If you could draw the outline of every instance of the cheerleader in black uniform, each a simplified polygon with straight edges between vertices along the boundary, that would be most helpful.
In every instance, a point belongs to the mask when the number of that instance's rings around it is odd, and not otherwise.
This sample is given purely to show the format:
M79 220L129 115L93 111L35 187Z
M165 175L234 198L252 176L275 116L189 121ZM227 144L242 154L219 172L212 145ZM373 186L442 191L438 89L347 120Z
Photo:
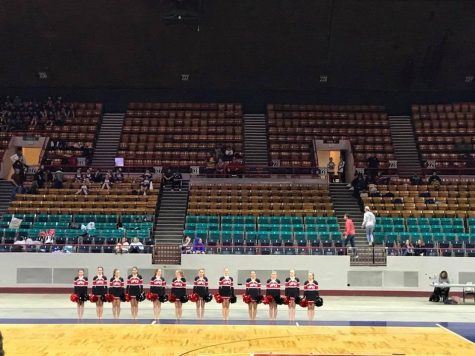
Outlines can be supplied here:
M235 296L234 295L233 278L229 276L229 269L225 267L224 271L224 275L220 277L219 282L219 287L218 291L219 295L223 298L222 307L222 312L223 320L227 321L229 319L230 303L230 298Z
M84 303L88 298L88 279L84 275L84 269L78 269L78 275L74 279L74 294L78 295L79 299L77 302L77 309L78 319L82 320L84 312Z
M182 314L182 299L186 297L186 280L181 270L177 270L175 273L175 277L172 281L171 288L171 294L176 297L175 304L175 312L177 320L181 320Z
M128 276L126 292L130 297L131 313L132 319L136 320L138 315L138 306L139 300L143 294L143 280L142 276L138 272L138 268L134 266L132 269L131 275Z
M112 278L110 279L109 290L110 293L114 298L112 302L112 310L114 319L118 319L120 316L120 308L121 300L124 299L125 294L125 290L124 285L125 287L124 279L120 275L119 269L114 269Z
M314 273L309 271L308 276L308 280L304 282L304 295L305 299L308 301L308 311L307 309L308 318L311 322L314 318L315 312L315 302L316 300L319 296L319 287L317 281L314 280Z
M104 297L107 293L107 286L108 282L106 277L103 273L103 267L98 266L96 274L93 279L92 294L97 297L96 306L96 312L98 319L103 319L103 307Z
M161 300L164 300L166 293L166 280L162 277L162 273L161 269L156 269L155 273L150 282L150 292L157 295L159 297L153 301L153 309L155 322L159 319L160 315L161 307Z
M205 270L200 268L198 275L194 280L193 293L198 294L199 298L196 302L196 311L198 319L204 319L204 309L205 303L204 299L209 295L208 279L205 275Z
M289 298L288 310L289 320L294 322L296 313L296 298L299 298L299 292L300 284L299 280L295 275L295 271L292 269L289 274L291 275L286 279L285 284L285 296Z
M248 305L249 316L250 320L255 320L257 313L257 304L261 299L261 284L260 280L256 276L256 272L251 270L250 277L246 281L246 294L250 296L251 301Z
M277 301L280 300L280 281L277 277L277 272L272 270L271 274L271 278L267 280L266 287L266 295L272 297L273 301L269 303L269 319L271 320L275 320L277 316Z

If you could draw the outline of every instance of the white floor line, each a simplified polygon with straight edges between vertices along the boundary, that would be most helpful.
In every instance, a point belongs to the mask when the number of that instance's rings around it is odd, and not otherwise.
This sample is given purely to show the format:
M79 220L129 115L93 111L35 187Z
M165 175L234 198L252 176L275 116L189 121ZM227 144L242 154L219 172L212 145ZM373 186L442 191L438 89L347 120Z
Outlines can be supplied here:
M436 322L436 326L437 326L454 335L472 344L475 344L472 341L457 333L437 323Z
M151 326L152 325L156 324L156 320L154 320L151 322Z
M299 327L300 326L298 322L296 322L296 326Z

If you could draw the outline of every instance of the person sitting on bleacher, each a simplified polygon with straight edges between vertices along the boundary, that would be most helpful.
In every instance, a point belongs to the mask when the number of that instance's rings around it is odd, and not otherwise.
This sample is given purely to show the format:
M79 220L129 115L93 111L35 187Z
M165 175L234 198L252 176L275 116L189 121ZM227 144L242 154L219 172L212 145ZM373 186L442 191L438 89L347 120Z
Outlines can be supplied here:
M424 256L425 252L425 244L423 240L422 239L418 239L415 246L414 252L415 256Z
M115 253L118 254L128 253L129 251L129 246L130 246L128 241L127 238L124 237L116 244L115 249Z
M232 161L234 157L234 152L232 147L230 146L228 146L225 151L224 156L224 161Z
M101 186L101 189L105 189L110 190L111 188L111 177L109 173L105 175L105 177L103 182Z
M206 250L205 246L201 238L196 237L193 244L193 251L192 249L193 254L204 254Z
M441 178L439 177L435 171L434 171L430 177L429 176L428 183L431 185L439 187L442 182Z
M415 172L413 176L411 176L410 181L412 185L419 185L423 183L421 176L420 178Z
M75 194L78 195L83 194L81 195L86 195L87 197L88 193L89 195L88 188L87 184L83 181L80 188L79 189Z
M64 175L62 168L59 168L54 174L54 188L59 189L60 189L63 187Z
M134 238L131 244L130 243L129 253L138 253L144 250L144 247L142 243L138 238Z
M185 236L185 237L181 246L182 252L184 254L190 254L192 249L191 239L189 236Z
M407 241L406 239L403 249L403 255L406 256L414 256L414 247L412 241L408 239Z

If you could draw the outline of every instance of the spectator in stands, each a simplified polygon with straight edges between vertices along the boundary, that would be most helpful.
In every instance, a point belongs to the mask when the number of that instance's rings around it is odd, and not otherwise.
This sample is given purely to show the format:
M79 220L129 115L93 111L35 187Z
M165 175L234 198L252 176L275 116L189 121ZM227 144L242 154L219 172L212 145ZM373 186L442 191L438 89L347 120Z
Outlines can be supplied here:
M59 189L60 189L63 187L64 175L62 168L60 168L55 172L54 177L54 188Z
M355 232L355 227L353 222L348 213L344 215L345 222L344 243L344 247L346 248L349 242L350 244L352 253L357 257L356 252L354 240Z
M327 169L329 180L330 182L334 182L335 166L335 162L334 164L333 159L331 156L327 165Z
M363 220L362 227L365 228L366 232L367 239L369 246L373 246L374 238L373 234L376 223L376 219L374 214L373 214L368 206L366 206Z
M45 173L44 175L45 179L45 187L51 187L51 184L52 186L54 180L54 176L52 172L48 169Z
M417 175L419 174L415 173L414 172L413 176L410 177L410 183L413 185L419 185L423 183L422 178Z
M425 252L425 244L423 240L422 239L418 239L415 246L414 251L415 256L424 256Z
M216 164L215 158L211 155L210 155L207 161L206 166L206 171L207 175L211 175L215 172Z
M183 254L190 254L192 250L192 245L190 236L185 236L182 243L181 248Z
M148 179L150 181L152 180L153 176L153 174L147 169L143 175L142 174L142 178L143 180Z
M169 168L168 168L163 175L163 182L164 186L172 186L173 184L173 179L174 175L171 169Z
M89 193L87 184L86 184L84 180L81 184L80 188L78 190L75 194L77 195L81 194L87 196Z
M78 168L77 170L74 178L75 182L82 182L84 177L83 178L83 174L81 168Z
M405 241L403 248L403 256L414 256L414 246L411 240L410 241L409 239Z
M37 180L33 180L30 186L29 191L28 193L31 194L38 194L39 185L38 184Z
M131 244L130 243L129 253L138 253L144 250L144 247L142 243L138 238L134 238Z
M15 241L14 240L13 246L11 251L14 252L20 252L24 251L24 246L25 248L26 243L25 239L21 236Z
M221 159L219 159L217 164L216 167L216 173L218 177L220 177L224 176L225 166L225 164L223 160Z
M101 189L105 189L110 190L111 188L111 177L109 173L107 173L101 186Z
M124 237L116 244L115 249L115 253L118 254L128 253L129 251L129 246L130 246L128 241L127 238Z
M124 178L122 170L122 168L119 168L114 171L114 177L113 177L115 182L123 182Z
M193 251L192 249L193 254L204 254L206 249L204 244L201 238L196 237L193 243Z
M230 146L228 146L225 151L224 154L224 161L228 161L228 162L233 160L234 156L234 151L232 147Z
M42 164L38 170L37 169L33 176L33 180L36 180L39 188L43 188L44 187L45 179L45 172L44 167Z
M177 190L181 191L182 185L182 173L177 170L173 173L173 177L172 186L173 190Z
M341 156L338 166L338 170L339 182L341 183L345 183L345 167L346 163L344 159Z
M147 195L147 193L149 190L152 183L151 184L151 180L148 179L145 175L140 185L140 193L143 195Z
M430 185L439 186L442 182L441 178L439 177L435 171L434 171L430 177L429 176L428 182Z
M27 194L27 190L22 184L14 187L12 194L12 198L15 199L16 195L19 194Z
M88 169L88 173L86 174L86 178L97 183L102 182L103 180L103 176L99 169L95 170L91 169L92 168Z
M25 171L27 167L26 166L22 161L21 156L19 156L19 158L14 162L12 166L14 171L12 177L14 182L18 185L20 185L24 183L26 179Z
M368 195L371 197L376 197L381 196L381 195L378 190L376 185L371 183L371 184L368 185Z
M382 172L378 172L377 176L375 178L375 183L378 184L389 184L391 178L388 176L384 176L383 177Z
M224 158L224 149L222 144L218 144L215 150L215 160L218 161Z

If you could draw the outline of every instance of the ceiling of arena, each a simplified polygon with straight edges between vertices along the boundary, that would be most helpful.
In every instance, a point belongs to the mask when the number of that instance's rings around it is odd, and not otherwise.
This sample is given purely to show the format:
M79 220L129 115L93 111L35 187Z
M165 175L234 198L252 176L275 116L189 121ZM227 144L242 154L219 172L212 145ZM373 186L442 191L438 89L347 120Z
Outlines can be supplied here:
M342 93L348 90L367 92L441 92L454 91L472 93L475 86L471 81L475 73L475 2L468 0L206 0L201 1L183 0L104 0L90 1L16 0L0 2L0 39L1 49L0 84L3 88L11 87L156 88L164 89L265 91ZM163 21L174 5L195 8L200 5L202 12L199 21ZM40 80L38 72L45 72L49 78ZM182 74L189 74L188 81L182 81Z

